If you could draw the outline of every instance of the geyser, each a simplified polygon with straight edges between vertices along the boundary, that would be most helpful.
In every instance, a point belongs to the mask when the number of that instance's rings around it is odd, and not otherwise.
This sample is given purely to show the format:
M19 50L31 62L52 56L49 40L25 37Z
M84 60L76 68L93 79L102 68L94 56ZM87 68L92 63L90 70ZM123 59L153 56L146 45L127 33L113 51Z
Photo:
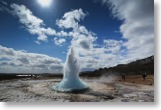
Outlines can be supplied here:
M64 67L64 72L63 79L59 84L55 85L52 87L55 91L64 92L71 92L75 91L84 90L88 89L88 88L84 82L79 78L80 67L79 66L76 58L74 52L72 45L67 55L66 61Z

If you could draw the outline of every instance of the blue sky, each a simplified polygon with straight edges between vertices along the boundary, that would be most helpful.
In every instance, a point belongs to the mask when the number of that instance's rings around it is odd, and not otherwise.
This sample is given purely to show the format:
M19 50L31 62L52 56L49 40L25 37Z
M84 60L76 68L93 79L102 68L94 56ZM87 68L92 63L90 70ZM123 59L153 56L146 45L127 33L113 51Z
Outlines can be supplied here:
M0 3L0 48L1 55L0 56L0 72L48 72L61 72L65 61L69 46L75 47L76 54L80 63L82 71L89 70L94 70L103 67L110 67L118 64L131 62L132 61L150 56L154 54L154 5L152 0L145 2L145 0L138 0L134 1L130 0L99 0L46 0L51 3L47 6L43 6L43 0L5 0L6 1L1 0ZM41 59L38 59L40 55Z

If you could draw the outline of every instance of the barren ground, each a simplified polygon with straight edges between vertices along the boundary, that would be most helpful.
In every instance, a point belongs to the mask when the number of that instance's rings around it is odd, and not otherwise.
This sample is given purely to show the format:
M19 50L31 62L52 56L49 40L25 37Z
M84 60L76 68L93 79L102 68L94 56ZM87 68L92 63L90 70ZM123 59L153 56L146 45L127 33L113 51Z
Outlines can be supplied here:
M153 76L148 76L146 80L144 82L141 76L128 76L127 78L126 76L126 81L122 81L121 82L120 77L115 78L115 80L109 81L105 78L101 79L93 78L83 79L90 88L88 91L73 93L59 93L52 90L51 91L51 86L57 83L62 80L60 78L46 79L37 79L37 80L30 78L22 79L10 80L6 80L0 81L0 101L3 102L154 102L154 88L153 84L154 80Z

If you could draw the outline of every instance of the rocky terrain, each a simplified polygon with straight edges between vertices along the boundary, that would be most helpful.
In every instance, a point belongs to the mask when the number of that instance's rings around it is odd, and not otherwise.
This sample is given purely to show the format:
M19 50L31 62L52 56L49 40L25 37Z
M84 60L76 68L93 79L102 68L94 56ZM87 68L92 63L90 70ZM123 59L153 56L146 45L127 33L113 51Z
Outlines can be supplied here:
M0 101L3 102L154 102L154 87L153 85L145 84L137 84L129 82L123 81L119 81L120 78L116 77L113 77L113 80L111 80L111 77L102 79L95 78L91 78L85 79L84 80L89 87L90 89L86 91L77 92L71 93L59 93L51 89L51 86L57 84L60 80L61 82L61 78L45 79L38 79L36 80L31 78L25 79L27 78L11 80L6 80L0 81Z

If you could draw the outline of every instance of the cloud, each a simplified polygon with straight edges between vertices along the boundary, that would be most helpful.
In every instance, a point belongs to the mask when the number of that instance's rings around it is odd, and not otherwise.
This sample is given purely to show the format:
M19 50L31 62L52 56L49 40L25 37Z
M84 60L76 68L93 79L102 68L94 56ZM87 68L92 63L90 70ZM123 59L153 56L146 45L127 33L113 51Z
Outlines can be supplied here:
M37 40L34 42L39 45L41 44L41 42Z
M87 28L79 23L81 19L82 21L86 15L82 9L78 9L80 10L73 10L69 12L66 12L62 18L58 20L57 21L57 25L64 30L67 29L72 29L68 34L68 36L71 36L72 38L71 44L75 49L81 68L83 71L86 70L93 70L97 69L101 67L108 67L116 65L119 63L119 57L123 41L119 40L109 39L104 40L103 46L98 48L98 47L94 46L97 44L95 42L97 39L98 38L95 33L88 30L87 29ZM55 40L57 40L56 37Z
M66 39L62 38L60 38L60 39L55 37L53 41L54 41L56 45L61 46L62 46L62 44L66 42Z
M104 45L109 51L109 52L117 54L119 51L120 53L120 50L123 44L123 41L121 40L108 39L104 39L103 41Z
M19 18L19 21L29 33L33 35L37 35L38 36L36 41L35 42L35 43L40 45L42 43L39 41L43 41L47 42L48 40L48 36L51 36L56 37L54 36L64 37L69 36L67 32L61 31L56 32L56 30L52 28L48 27L47 28L43 20L35 16L27 7L23 5L19 5L14 3L10 5L10 8L6 2L2 1L0 5L1 7L0 6L0 11L7 12L11 13L10 14Z
M89 32L88 31L88 35L83 34L78 31L76 32L75 32L72 34L73 38L71 42L73 46L78 47L76 48L81 48L85 50L89 50L93 48L94 44L93 46L94 42L95 40L96 42L97 37L92 34Z
M94 70L99 68L110 67L114 66L120 63L121 55L120 56L121 50L121 45L116 46L120 48L118 49L113 50L115 49L111 49L116 47L113 47L109 46L112 48L102 47L98 47L100 48L96 47L92 48L90 51L86 50L79 49L79 59L81 66L82 70L87 70L89 69ZM92 66L89 66L90 65Z
M4 5L8 5L8 3L2 0L1 2L0 0L0 4L1 3Z
M63 70L63 65L62 60L58 59L59 58L54 58L46 55L33 53L28 53L20 50L18 51L11 48L4 47L0 45L0 62L1 68L0 66L0 71L3 72L7 73L10 72L15 73L13 72L24 73L44 73L42 72L49 73L61 73Z
M59 31L59 33L58 31L56 35L60 37L69 37L70 36L69 33L68 33L64 31Z
M62 18L57 20L56 23L61 29L71 29L73 30L69 32L66 36L70 36L72 37L72 41L71 42L74 47L86 49L88 50L92 48L93 47L93 43L97 38L93 32L87 30L85 26L80 25L79 22L84 19L85 16L87 16L87 12L86 14L82 9L78 9L74 10L71 10L73 11L66 12Z
M144 1L146 0L103 0L102 2L105 4L110 4L113 15L119 19L124 21L122 25L120 27L120 32L121 32L123 36L122 37L128 41L123 44L127 49L127 56L125 57L132 59L137 59L144 58L150 56L154 54L154 1L152 0Z
M76 51L82 70L91 69L91 70L100 68L101 67L107 67L115 65L118 63L118 55L116 55L116 51L117 52L119 53L121 46L121 41L120 41L109 39L104 40L104 42L103 47L95 47L95 41L97 40L97 36L94 32L90 31L84 26L79 23L88 14L81 9L75 10L69 11L71 12L66 12L62 18L56 21L56 23L62 30L58 32L57 32L51 28L44 28L45 26L44 21L39 18L33 15L33 13L23 5L12 4L13 11L15 15L19 17L21 23L26 27L28 31L32 34L38 35L38 40L34 42L40 45L40 40L45 41L46 38L47 40L47 35L54 35L59 36L54 38L53 39L54 43L59 46L62 46L66 41L65 37L69 37L72 38L71 42L72 46L76 48ZM15 67L21 69L27 70L26 71L30 68L32 68L34 72L35 71L43 72L43 70L46 71L51 72L60 71L62 68L62 64L52 63L53 61L52 59L48 60L42 60L47 58L46 57L42 58L39 58L40 55L37 56L35 53L32 57L32 55L26 55L29 53L23 52L25 54L20 56L22 53L22 51L18 51L14 52L16 51L12 49L5 49L8 50L8 54L12 54L11 51L12 50L13 54L21 53L19 54L17 55L12 55L13 57L5 55L6 53L5 51L4 54L3 58L8 58L9 60L8 61L4 61L4 63L8 63L8 66L13 67L9 64L14 62ZM71 29L69 28L73 29L69 32L65 32L64 30L67 29ZM36 61L31 60L36 58ZM116 50L116 46L118 47ZM7 66L3 66L3 67L7 67ZM50 70L53 69L55 70Z
M6 6L8 5L7 2L3 1L0 1L0 11L2 12L6 12L10 13L10 11Z
M62 30L57 32L53 29L49 27L45 28L45 24L42 19L37 17L27 8L23 5L12 4L11 7L15 16L19 17L20 23L24 25L30 34L38 35L38 39L35 42L40 45L40 41L47 41L47 36L57 36L53 40L56 45L61 46L66 42L66 37L71 37L71 45L76 48L76 53L81 66L82 70L87 70L91 69L92 70L97 69L101 67L109 67L114 66L121 63L128 63L134 60L144 58L154 54L154 14L154 10L153 1L150 0L145 2L144 0L102 0L102 4L108 4L112 12L113 16L123 21L122 25L120 27L120 31L122 34L121 40L111 39L104 39L102 45L98 46L95 41L97 40L98 36L94 32L90 31L84 26L80 24L80 21L85 19L84 18L88 15L81 9L72 10L65 13L63 17L57 20L56 21L56 25ZM5 54L1 54L1 58L9 59L9 60L1 62L1 65L5 64L9 66L10 65L17 67L19 65L27 70L29 67L34 68L35 71L45 69L43 70L53 71L52 68L56 71L61 70L63 64L58 64L53 60L44 60L46 59L50 59L49 56L43 56L43 58L38 58L42 55L35 55L37 54L32 55L26 52L18 51L11 49L6 49ZM20 53L24 53L23 57L19 56ZM71 31L64 32L66 29L70 29ZM27 57L25 59L24 55L28 55ZM32 61L31 59L36 59L36 61ZM0 50L4 52L4 50ZM58 62L61 63L61 61Z
M47 41L47 36L50 35L56 35L56 31L53 29L49 27L48 28L44 28L45 24L44 24L43 20L33 15L33 13L27 8L25 7L27 6L15 4L11 4L11 6L10 6L12 9L12 14L18 17L19 17L20 21L20 23L21 23L25 26L29 33L34 35L38 35L38 40L43 41Z
M123 41L120 41L112 39L107 39L109 40L105 39L103 41L106 46L109 47L115 47L123 43L121 42Z
M79 21L85 19L83 18L87 15L81 10L83 9L78 9L80 10L73 10L69 12L66 12L62 18L62 19L56 21L56 24L61 28L65 28L66 29L71 28L75 30L77 29L79 25L78 24Z
M55 37L54 40L55 44L59 46L63 46L62 45L65 41L65 39L59 38L59 39L56 37L54 36L63 37L73 37L73 41L71 42L77 42L77 44L75 43L77 46L81 46L85 49L88 49L92 47L93 46L92 43L93 42L96 40L96 36L94 36L94 34L86 29L85 26L82 26L78 23L81 19L82 21L87 14L82 11L84 10L81 9L77 10L73 10L69 12L66 12L62 18L56 21L56 24L62 29L66 29L71 28L74 30L68 33L63 30L57 32L53 29L49 27L45 28L45 24L42 19L39 18L33 15L33 14L26 6L22 5L15 4L11 4L10 7L12 8L12 12L10 9L11 14L18 17L20 21L21 25L22 23L26 29L29 33L34 35L38 35L37 40L35 43L38 44L42 43L39 41L47 41L48 37L49 36L53 36ZM87 42L88 40L88 44ZM9 11L9 8L8 9Z
M90 49L90 45L88 45L88 41L84 40L81 40L79 43L80 46L86 49Z

